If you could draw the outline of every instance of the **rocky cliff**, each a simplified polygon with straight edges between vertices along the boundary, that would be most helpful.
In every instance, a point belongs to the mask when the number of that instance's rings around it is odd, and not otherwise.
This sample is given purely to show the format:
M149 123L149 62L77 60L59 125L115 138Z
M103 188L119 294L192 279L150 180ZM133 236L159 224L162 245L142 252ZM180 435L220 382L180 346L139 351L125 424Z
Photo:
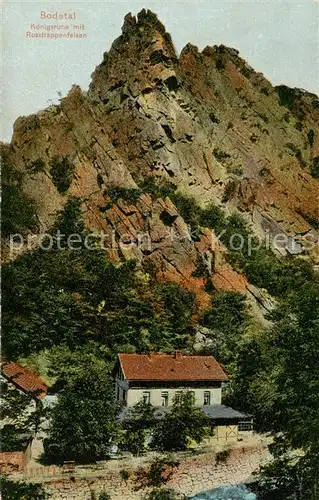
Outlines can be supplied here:
M239 55L237 50L223 46L206 47L202 52L189 43L178 56L171 38L154 13L142 9L137 18L129 14L125 17L121 35L104 55L101 63L94 71L88 93L75 86L60 103L28 117L20 117L15 123L11 144L3 146L7 157L23 175L23 190L37 202L40 234L49 228L70 196L80 197L87 227L92 231L103 231L109 255L115 261L133 257L153 265L160 279L177 281L187 288L195 291L204 303L207 299L203 278L194 276L199 257L214 263L211 278L216 289L247 290L247 280L232 269L225 259L225 250L210 230L203 228L200 235L193 238L185 221L169 196L153 196L147 188L148 183L159 185L169 183L184 195L192 197L202 206L212 202L223 207L227 213L241 212L255 233L261 236L283 233L288 236L284 252L301 253L304 240L310 235L317 239L319 156L319 98L305 91L284 86L275 87L261 74L254 71Z

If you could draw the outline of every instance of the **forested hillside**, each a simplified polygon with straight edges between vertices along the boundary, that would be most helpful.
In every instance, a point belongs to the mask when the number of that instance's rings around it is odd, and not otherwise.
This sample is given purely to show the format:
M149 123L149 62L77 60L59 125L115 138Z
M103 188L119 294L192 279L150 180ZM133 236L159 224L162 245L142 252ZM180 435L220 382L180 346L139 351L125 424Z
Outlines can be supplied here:
M206 47L202 52L188 44L178 57L169 34L153 13L143 10L137 18L127 15L120 35L94 72L88 93L75 86L59 105L16 121L11 144L1 144L3 179L2 228L4 236L2 290L3 297L2 340L3 358L18 360L41 374L63 397L58 418L69 416L84 393L89 401L78 419L93 418L95 408L102 408L112 383L111 371L118 352L182 351L212 354L223 364L231 380L224 402L253 416L257 430L274 433L274 461L264 473L264 489L270 489L276 477L279 498L317 499L319 484L319 283L318 270L318 96L282 85L275 88L240 58L237 51L223 46ZM47 447L50 461L54 455L71 460L66 451L73 448L56 430ZM116 434L111 407L104 436ZM90 400L89 384L105 384L104 397L100 390ZM92 435L91 459L104 459L92 451L102 436ZM85 443L79 456L87 450Z

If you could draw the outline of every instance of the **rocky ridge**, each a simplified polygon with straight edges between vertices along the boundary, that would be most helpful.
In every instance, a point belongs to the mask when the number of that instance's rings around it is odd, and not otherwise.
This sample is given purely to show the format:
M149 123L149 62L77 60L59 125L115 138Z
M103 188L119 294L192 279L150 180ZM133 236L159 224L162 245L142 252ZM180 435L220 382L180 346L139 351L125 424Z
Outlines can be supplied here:
M88 93L74 86L58 106L53 106L28 117L21 117L15 122L12 142L4 147L11 161L24 176L24 191L37 202L40 233L49 228L70 196L80 197L87 228L110 236L105 238L108 255L116 261L134 257L155 267L159 280L174 281L195 292L204 306L208 300L203 277L196 277L196 268L199 258L209 267L213 286L217 289L241 290L257 296L260 292L252 290L245 277L234 271L225 259L225 250L212 231L204 228L198 238L191 238L188 226L169 197L155 198L142 188L146 178L158 183L169 182L185 195L194 197L201 206L211 202L223 207L226 213L240 212L247 220L255 233L263 237L284 233L289 238L284 253L301 253L306 237L318 238L315 221L318 216L318 183L311 168L318 163L319 147L319 101L316 95L283 86L275 87L261 74L254 71L239 55L237 50L221 46L207 47L201 52L189 43L178 56L171 38L155 14L144 8L136 17L129 14L125 17L121 36L116 39L93 74ZM73 172L67 189L61 189L53 175L52 164L64 159ZM110 191L118 188L144 191L132 201L119 197L113 201ZM309 257L316 259L314 250Z

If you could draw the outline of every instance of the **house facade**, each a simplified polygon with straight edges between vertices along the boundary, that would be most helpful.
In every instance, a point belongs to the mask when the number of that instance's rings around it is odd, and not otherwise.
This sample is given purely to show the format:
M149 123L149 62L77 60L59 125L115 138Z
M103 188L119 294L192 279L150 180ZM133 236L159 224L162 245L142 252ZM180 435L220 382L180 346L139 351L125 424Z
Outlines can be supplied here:
M174 399L184 392L190 392L193 396L195 406L199 407L208 418L210 424L214 429L213 441L237 441L241 431L252 431L252 420L250 416L237 411L222 404L222 387L230 381L221 366L213 356L186 355L180 352L174 354L119 354L117 362L114 370L115 380L116 400L120 408L119 418L124 421L129 422L131 417L131 409L138 403L142 401L151 404L154 408L154 419L161 419L169 412L173 404Z
M228 382L227 376L217 361L211 356L188 356L178 352L172 355L164 354L119 354L116 373L116 398L119 405L131 407L141 401L148 403L155 407L168 407L172 406L174 398L178 396L181 392L188 391L193 395L195 406L221 405L222 384Z

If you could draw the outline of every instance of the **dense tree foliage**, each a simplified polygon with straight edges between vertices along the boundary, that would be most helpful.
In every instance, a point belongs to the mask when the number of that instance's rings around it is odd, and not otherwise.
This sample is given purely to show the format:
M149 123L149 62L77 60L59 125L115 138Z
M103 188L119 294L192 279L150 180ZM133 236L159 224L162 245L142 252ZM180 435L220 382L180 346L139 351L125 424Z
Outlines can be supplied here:
M16 358L48 349L51 365L51 372L61 393L60 401L54 411L49 439L46 444L47 455L56 460L75 459L85 461L107 456L107 448L114 431L114 406L109 398L106 413L103 409L107 403L102 394L112 395L109 374L116 353L120 351L137 351L190 349L194 333L194 314L196 310L194 297L177 285L159 284L144 270L133 262L114 266L100 249L57 250L56 244L51 251L38 250L24 255L3 267L3 347L7 357ZM226 367L232 381L226 403L253 415L257 429L272 431L275 437L273 449L275 460L264 472L264 486L270 491L274 484L283 499L294 493L298 499L314 499L318 471L319 387L318 359L319 291L318 276L307 259L292 257L279 257L257 242L244 219L237 215L226 216L220 208L213 205L202 208L193 200L180 194L169 184L158 185L146 178L138 192L112 193L117 196L137 197L145 190L156 197L169 195L190 227L192 239L198 239L204 227L212 228L228 249L227 257L235 268L246 275L250 283L267 290L277 300L277 305L268 318L268 324L261 324L253 316L243 295L232 292L212 293L212 306L201 318L200 322L210 330L213 341L211 351ZM190 439L202 440L203 426L196 425L202 417L189 401L175 402L173 411L154 428L154 443L165 449L185 449ZM59 230L66 236L75 233L85 235L79 200L71 199L59 216L52 232ZM141 451L145 432L137 426L126 435L126 446L132 449L135 431L136 453ZM6 227L12 232L29 225L19 220L19 214L13 214ZM231 243L235 236L244 243L236 251ZM92 382L88 370L83 370L82 360L86 367L92 366ZM101 389L93 391L88 388L91 383ZM75 432L65 432L73 423ZM90 418L98 425L89 427ZM13 180L16 188L20 182Z
M220 360L224 362L232 380L231 389L225 402L242 410L254 414L255 428L271 431L275 437L272 449L275 459L264 471L263 486L270 498L290 498L293 493L297 499L314 499L318 488L319 452L318 446L319 438L319 353L318 348L319 328L319 288L318 277L310 271L308 266L302 266L295 274L295 284L288 288L268 318L270 322L268 327L256 324L248 308L244 312L242 295L230 293L218 293L213 296L214 307L204 317L204 321L214 331L221 332L217 346ZM216 344L211 349L216 353ZM288 279L293 283L293 279L291 275Z
M0 477L1 485L1 492L3 500L47 500L50 496L44 489L41 484L26 482L28 483L19 482L12 480L7 477Z
M36 229L38 224L36 203L23 191L23 187L24 175L12 164L7 150L2 145L0 149L0 154L2 169L2 192L1 215L1 224L2 234L5 238L11 234L20 233L24 234L27 229Z
M2 383L1 392L1 408L0 417L1 421L5 423L1 429L1 451L19 451L23 450L26 443L35 430L36 426L36 420L34 415L27 410L34 405L35 410L35 404L32 400L31 396L22 393L15 389L4 390L4 386Z
M194 296L175 284L158 284L132 261L119 265L115 265L107 260L102 250L89 250L85 248L59 250L55 244L49 251L39 249L23 255L15 261L4 266L3 271L3 347L8 357L16 358L64 343L69 346L82 345L91 340L99 342L116 352L129 349L141 351L150 350L169 350L186 347L193 332L193 322L192 317L195 307ZM72 198L58 218L54 231L60 230L65 237L75 232L80 235L85 233L77 201ZM63 241L59 243L64 247Z
M129 419L124 424L124 429L119 443L120 449L131 452L132 454L137 456L146 451L147 445L147 438L150 432L150 430L154 425L154 407L150 404L140 400L134 407L130 409L130 414Z
M72 374L60 392L58 402L54 407L52 411L48 436L44 441L44 448L45 452L44 459L49 462L60 463L70 460L74 460L81 463L89 463L98 460L103 460L109 457L112 440L117 438L118 428L116 417L116 407L114 397L114 385L107 363L91 355L91 359L86 358L80 362L72 364L77 366L77 370L72 370Z
M191 441L199 443L203 440L207 433L206 427L208 422L207 418L200 408L195 407L194 401L192 393L187 391L180 394L174 398L172 410L166 414L164 418L157 423L153 430L151 446L157 449L167 451L182 450L186 450Z
M25 394L3 381L0 388L1 392L1 404L0 419L3 423L1 430L1 451L21 451L25 449L31 437L35 435L40 425L46 417L47 411L40 405L36 406L36 403L30 394Z

